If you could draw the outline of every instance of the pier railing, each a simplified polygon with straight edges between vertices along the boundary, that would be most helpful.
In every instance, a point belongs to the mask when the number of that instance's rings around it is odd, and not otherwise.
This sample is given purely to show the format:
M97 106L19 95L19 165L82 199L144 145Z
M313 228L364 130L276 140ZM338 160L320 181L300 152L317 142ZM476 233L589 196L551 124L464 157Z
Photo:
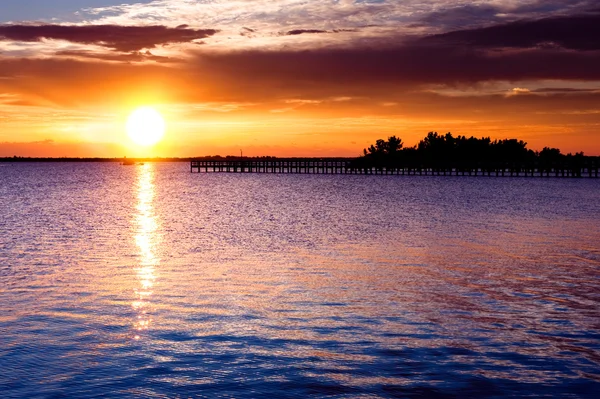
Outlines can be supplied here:
M275 158L268 159L252 158L238 158L234 159L213 160L197 159L191 161L190 171L200 173L276 173L299 174L349 174L372 175L410 175L433 176L485 176L508 177L581 177L598 178L599 164L597 159L591 158L580 165L566 165L517 164L459 165L433 166L415 165L374 165L357 164L354 159L317 159L303 158L299 159Z

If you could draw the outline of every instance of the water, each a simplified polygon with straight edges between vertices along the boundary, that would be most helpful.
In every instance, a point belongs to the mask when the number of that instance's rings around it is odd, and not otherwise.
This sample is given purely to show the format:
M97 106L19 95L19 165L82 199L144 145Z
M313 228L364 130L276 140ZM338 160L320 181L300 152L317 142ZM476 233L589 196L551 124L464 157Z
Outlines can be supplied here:
M0 164L0 390L2 398L189 398L241 398L322 396L352 398L402 397L413 398L514 397L593 398L600 392L600 180L462 177L190 174L186 163L121 166L117 164Z

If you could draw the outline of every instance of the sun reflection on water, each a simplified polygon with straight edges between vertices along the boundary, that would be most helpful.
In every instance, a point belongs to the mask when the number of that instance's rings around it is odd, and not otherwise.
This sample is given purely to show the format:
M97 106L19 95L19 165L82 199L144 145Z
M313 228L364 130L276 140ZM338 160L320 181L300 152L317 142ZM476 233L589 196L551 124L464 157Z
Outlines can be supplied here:
M158 226L157 218L154 213L153 201L155 196L154 181L154 167L150 163L139 167L138 171L137 194L138 201L136 206L137 212L134 222L135 226L135 241L139 251L139 263L136 268L139 284L135 289L135 299L132 303L132 307L138 315L133 325L136 331L135 339L140 339L143 331L148 330L152 321L151 312L151 298L156 280L156 269L160 260L155 256L156 239L156 233Z

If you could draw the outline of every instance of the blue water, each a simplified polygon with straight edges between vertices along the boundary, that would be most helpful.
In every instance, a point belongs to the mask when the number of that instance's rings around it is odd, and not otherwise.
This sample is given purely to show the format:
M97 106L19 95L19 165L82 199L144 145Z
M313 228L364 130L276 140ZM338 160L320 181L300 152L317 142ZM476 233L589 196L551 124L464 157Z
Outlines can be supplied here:
M502 398L507 397L596 398L600 389L600 181L592 179L226 174L189 174L189 164L173 163L124 166L116 164L0 164L0 398L290 398L311 396L349 398Z

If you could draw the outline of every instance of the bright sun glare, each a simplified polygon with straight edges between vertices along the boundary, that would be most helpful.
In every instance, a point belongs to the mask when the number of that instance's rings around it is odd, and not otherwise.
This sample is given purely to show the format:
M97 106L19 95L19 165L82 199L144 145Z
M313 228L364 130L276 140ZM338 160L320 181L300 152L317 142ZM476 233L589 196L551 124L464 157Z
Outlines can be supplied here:
M150 107L140 107L131 113L128 119L126 127L128 136L137 144L143 146L150 146L159 142L165 134L165 123L163 118L159 112Z

